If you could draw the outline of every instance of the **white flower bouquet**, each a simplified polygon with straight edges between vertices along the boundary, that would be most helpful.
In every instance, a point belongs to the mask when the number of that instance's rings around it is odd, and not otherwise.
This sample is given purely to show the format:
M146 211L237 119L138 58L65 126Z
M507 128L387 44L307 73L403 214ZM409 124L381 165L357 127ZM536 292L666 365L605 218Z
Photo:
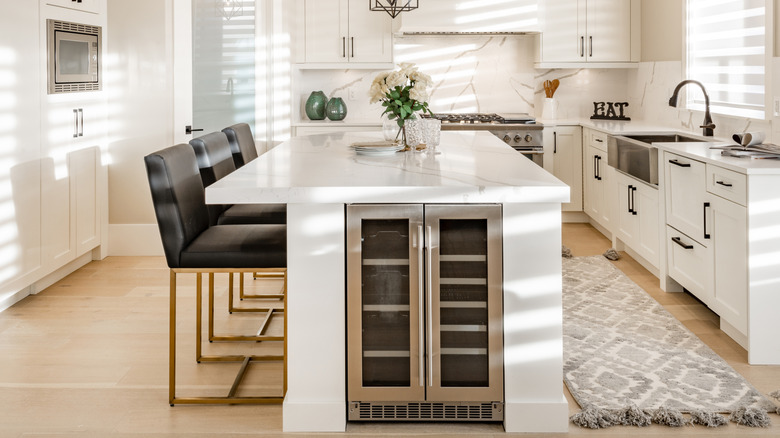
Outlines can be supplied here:
M395 120L399 128L399 134L404 126L405 121L416 118L415 113L420 111L432 114L428 107L427 101L429 97L428 88L433 84L430 76L419 71L413 63L401 63L397 71L379 73L374 80L369 91L370 103L382 102L384 109L383 115L387 113L390 120Z

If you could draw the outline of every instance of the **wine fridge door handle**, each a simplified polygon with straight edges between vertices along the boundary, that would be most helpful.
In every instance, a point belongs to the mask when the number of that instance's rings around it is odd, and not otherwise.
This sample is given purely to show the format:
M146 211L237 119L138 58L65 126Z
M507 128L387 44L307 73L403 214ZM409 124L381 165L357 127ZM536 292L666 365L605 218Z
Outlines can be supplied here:
M425 382L425 339L424 335L425 331L424 310L424 299L425 289L424 280L425 276L424 267L424 254L423 226L419 225L417 230L418 254L418 272L419 282L418 287L419 307L418 311L419 315L419 323L418 327L419 337L419 346L418 350L419 354L419 385L424 388Z
M427 363L428 369L428 386L433 387L433 357L432 352L433 330L433 296L432 265L432 226L426 226L426 256L427 270L426 274L427 282L427 288L426 292L427 296L427 330L428 340L427 345L428 359Z

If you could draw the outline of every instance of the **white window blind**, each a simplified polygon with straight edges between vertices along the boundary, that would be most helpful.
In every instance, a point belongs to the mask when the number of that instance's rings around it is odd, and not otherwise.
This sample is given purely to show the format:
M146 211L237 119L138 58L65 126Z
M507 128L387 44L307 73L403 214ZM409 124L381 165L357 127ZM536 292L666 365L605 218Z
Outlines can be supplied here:
M710 97L712 112L728 115L764 119L767 72L766 22L766 0L687 0L687 78L698 80L704 84ZM704 110L704 99L700 92L688 91L688 108Z

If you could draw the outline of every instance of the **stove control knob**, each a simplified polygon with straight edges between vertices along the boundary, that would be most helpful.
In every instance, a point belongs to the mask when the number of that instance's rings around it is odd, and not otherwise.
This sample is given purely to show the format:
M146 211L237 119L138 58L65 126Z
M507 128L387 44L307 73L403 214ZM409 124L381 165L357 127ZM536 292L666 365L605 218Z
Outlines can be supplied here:
M530 134L526 134L526 136L524 138L525 141L530 143L531 141L532 143L533 138Z
M503 139L506 143L510 143L512 139L508 134L504 136Z
M516 136L515 134L514 140L516 143L520 143L522 141L522 137L518 134Z

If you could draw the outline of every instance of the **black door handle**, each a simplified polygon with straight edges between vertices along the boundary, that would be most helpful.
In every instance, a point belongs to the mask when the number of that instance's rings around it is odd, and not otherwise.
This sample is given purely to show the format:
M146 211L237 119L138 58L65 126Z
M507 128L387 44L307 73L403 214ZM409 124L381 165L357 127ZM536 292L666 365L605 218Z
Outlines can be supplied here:
M705 202L704 204L703 211L703 223L704 235L704 239L710 239L711 235L707 232L707 208L711 207L709 202Z
M629 213L633 213L632 202L632 191L633 187L632 185L628 185L627 190L627 195L628 211Z
M716 185L717 184L727 187L733 187L733 185L729 183L725 183L724 181L716 181Z
M595 174L595 178L600 181L602 179L600 175L600 162L601 158L598 154L594 156L595 160L595 169L594 167Z
M682 163L678 162L675 158L675 160L669 160L669 163L676 165L680 167L691 167L691 164L687 163Z
M637 215L638 213L635 207L635 196L634 196L637 189L637 187L632 186L631 189L631 203L632 213L633 215Z
M554 154L558 153L557 152L557 131L555 131L554 134Z
M185 128L185 134L187 134L188 135L193 133L194 132L199 132L204 130L202 129L197 128L193 129L191 125L186 125Z
M685 249L692 249L694 248L693 245L689 245L682 242L680 237L673 237L671 240Z

